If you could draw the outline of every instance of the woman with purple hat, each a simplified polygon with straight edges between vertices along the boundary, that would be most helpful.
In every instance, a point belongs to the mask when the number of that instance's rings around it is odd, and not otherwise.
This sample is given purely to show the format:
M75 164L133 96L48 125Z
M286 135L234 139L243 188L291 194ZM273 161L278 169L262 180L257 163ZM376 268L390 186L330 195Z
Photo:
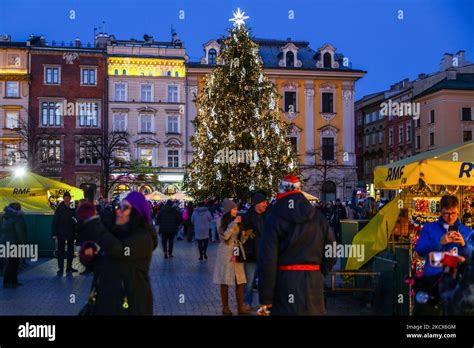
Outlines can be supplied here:
M81 252L83 261L94 258L98 265L92 292L96 299L92 305L88 304L93 315L153 315L153 300L149 276L149 272L152 254L157 245L157 236L151 224L151 211L142 193L132 192L119 204L116 215L116 225L110 233L100 229L101 233L90 238L99 245L95 247L89 242L84 243Z

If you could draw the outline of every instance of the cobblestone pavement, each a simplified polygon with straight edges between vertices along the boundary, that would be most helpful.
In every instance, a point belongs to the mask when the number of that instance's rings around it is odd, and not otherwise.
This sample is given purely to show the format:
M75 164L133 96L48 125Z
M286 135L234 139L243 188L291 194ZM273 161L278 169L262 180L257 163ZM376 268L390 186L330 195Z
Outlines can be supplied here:
M221 311L220 297L217 285L212 283L212 275L217 245L210 243L208 253L209 261L198 261L197 242L189 243L185 241L175 241L174 259L165 260L159 246L153 255L150 274L154 299L154 315L220 315ZM19 279L24 285L16 289L6 289L0 288L0 315L76 315L86 302L92 281L92 275L86 276L76 273L72 275L56 276L57 264L56 259L41 259L35 263L31 263L19 276ZM327 301L328 315L353 315L368 314L368 309L364 307L350 295L343 296L328 296ZM230 297L232 307L236 313L235 297L233 291ZM74 268L84 269L75 258ZM254 293L254 302L257 298L257 293Z

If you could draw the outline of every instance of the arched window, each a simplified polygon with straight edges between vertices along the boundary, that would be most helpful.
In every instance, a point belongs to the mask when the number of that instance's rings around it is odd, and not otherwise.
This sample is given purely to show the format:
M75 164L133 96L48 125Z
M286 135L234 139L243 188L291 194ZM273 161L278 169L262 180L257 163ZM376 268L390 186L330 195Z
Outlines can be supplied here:
M115 69L114 74L117 75L118 75L118 69Z
M168 77L171 77L171 71L168 71L167 74Z
M324 54L323 63L324 68L331 68L332 66L332 61L331 54L327 52Z
M217 53L215 49L210 49L208 52L208 64L213 65L217 64L216 63Z
M294 53L290 51L286 53L286 67L294 67Z
M179 73L177 70L175 73L175 77L179 77Z
M127 70L123 69L122 74L125 75L126 75L126 71Z

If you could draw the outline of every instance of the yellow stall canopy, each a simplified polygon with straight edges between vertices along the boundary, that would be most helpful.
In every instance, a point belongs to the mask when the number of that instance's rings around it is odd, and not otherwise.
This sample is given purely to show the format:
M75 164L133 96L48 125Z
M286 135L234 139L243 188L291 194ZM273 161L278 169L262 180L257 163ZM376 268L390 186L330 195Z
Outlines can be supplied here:
M427 184L440 185L474 186L474 141L463 143L426 152L386 165L376 167L374 173L374 186L378 189L401 189L409 186L418 185L420 178Z
M84 198L83 191L80 189L55 180L49 179L33 173L26 173L23 175L12 175L0 180L0 209L3 210L5 206L13 202L19 202L22 206L22 210L27 213L49 213L54 212L50 206L50 201L63 196L66 191L70 193L73 200L79 200Z

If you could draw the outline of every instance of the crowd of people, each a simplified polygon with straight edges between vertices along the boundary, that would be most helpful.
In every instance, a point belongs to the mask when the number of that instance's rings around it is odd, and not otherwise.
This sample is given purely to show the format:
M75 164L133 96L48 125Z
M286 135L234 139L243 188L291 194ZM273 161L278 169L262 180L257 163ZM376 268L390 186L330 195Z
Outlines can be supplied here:
M147 201L142 193L132 191L122 200L114 199L111 203L102 198L96 203L81 199L76 206L67 191L55 211L52 227L52 238L56 240L57 275L78 272L73 266L75 246L80 246L79 257L86 270L82 274L93 274L93 280L89 301L81 312L82 315L153 315L153 299L149 275L151 259L160 237L164 259L172 259L175 239L197 243L196 258L201 262L208 260L208 242L218 243L212 280L219 287L222 304L222 314L228 316L234 314L229 304L229 288L234 287L238 314L245 315L253 311L258 302L258 315L319 315L325 313L324 280L336 262L336 258L326 256L325 247L341 242L341 219L370 219L376 215L379 208L374 198L368 197L361 206L351 201L342 202L339 198L326 204L310 203L301 191L301 182L296 176L288 175L282 179L275 199L270 200L264 192L255 192L249 201L244 200L237 202L230 199L201 201L196 204L169 200L165 202ZM455 250L462 258L459 264L470 265L471 256L472 231L459 223L458 215L459 203L453 196L441 199L441 216L438 222L427 225L422 232L415 251L428 259L431 251ZM466 282L473 267L464 266L456 273L427 265L424 276L414 287L428 293L429 302L417 306L418 313L444 313L442 299L458 297L460 284L464 284L463 291L472 283ZM1 226L7 241L20 244L26 242L26 226L19 203L11 203L4 211ZM18 259L7 260L3 287L15 288L21 285L18 281ZM438 284L443 274L443 294L438 293ZM254 289L258 289L257 302Z

